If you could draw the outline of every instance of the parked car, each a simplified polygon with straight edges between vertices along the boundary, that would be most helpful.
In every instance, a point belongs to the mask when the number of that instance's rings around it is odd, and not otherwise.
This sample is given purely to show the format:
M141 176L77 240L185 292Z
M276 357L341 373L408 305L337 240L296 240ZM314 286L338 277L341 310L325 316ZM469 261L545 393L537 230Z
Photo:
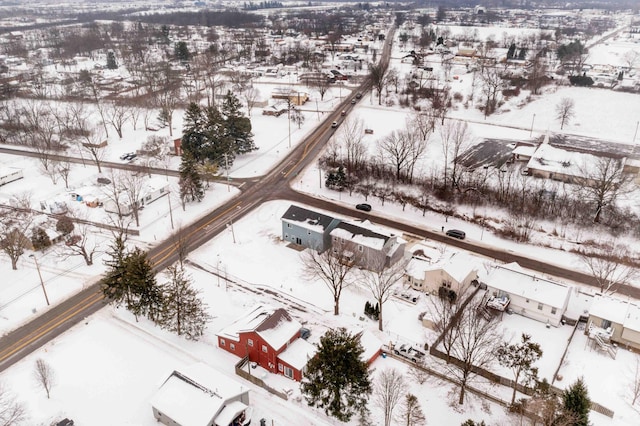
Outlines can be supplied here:
M352 105L356 104L356 99L352 99L351 102Z
M448 236L462 240L465 239L466 235L464 231L459 230L455 229L451 229L446 231L446 235Z
M372 209L371 205L365 203L361 203L356 205L356 209L368 212L370 212Z
M358 99L362 98L362 93L358 92L356 95L357 100Z
M311 334L311 332L308 328L304 328L304 327L300 329L300 337L305 340L309 338Z
M375 133L373 131L373 129L370 129L368 128L364 130L365 134L371 134Z
M338 123L337 121L333 121L331 125L332 128L336 128L338 127Z
M74 426L74 421L67 418L64 419L56 423L56 426Z
M413 362L421 361L425 354L419 350L407 344L403 344L398 347L394 348L394 354L401 356Z

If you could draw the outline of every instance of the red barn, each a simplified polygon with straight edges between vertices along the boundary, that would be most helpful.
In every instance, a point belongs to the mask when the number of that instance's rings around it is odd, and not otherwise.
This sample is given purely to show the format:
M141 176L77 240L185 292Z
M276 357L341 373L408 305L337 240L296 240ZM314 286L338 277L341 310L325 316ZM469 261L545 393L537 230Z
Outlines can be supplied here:
M258 363L262 367L273 373L278 373L297 381L301 380L308 360L315 354L317 348L300 338L301 324L297 321L285 310L281 308L277 309L263 305L257 305L251 309L243 316L217 334L219 347L242 358L248 355L250 361Z

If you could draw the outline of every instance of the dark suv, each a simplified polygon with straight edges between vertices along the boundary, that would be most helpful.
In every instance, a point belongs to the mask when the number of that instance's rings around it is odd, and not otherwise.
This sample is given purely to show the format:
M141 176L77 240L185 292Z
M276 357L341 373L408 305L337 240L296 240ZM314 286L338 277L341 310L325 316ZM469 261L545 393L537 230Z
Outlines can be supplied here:
M370 212L372 209L371 205L363 203L364 204L358 204L356 205L356 209L368 212Z
M451 237L460 239L461 240L465 239L466 235L463 231L455 229L451 229L446 231L446 235Z

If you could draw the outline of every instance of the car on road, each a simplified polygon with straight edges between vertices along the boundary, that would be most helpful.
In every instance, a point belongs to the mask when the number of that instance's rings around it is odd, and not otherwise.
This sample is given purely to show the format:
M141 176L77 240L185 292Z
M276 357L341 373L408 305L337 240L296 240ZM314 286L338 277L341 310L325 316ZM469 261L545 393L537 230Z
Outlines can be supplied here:
M356 99L352 99L351 102L352 105L356 104Z
M344 110L342 110L341 115L341 116L345 116L346 115L346 111Z
M337 121L333 121L331 125L332 128L336 128L338 127L338 123Z
M365 203L361 203L356 205L356 209L368 212L370 212L372 209L371 205Z
M129 162L133 161L137 156L137 154L133 152L132 152L121 155L120 158L121 160Z
M451 229L446 231L446 235L448 236L462 240L465 239L466 235L467 234L463 231L455 229Z
M358 99L362 98L362 93L358 92L356 95L357 100Z

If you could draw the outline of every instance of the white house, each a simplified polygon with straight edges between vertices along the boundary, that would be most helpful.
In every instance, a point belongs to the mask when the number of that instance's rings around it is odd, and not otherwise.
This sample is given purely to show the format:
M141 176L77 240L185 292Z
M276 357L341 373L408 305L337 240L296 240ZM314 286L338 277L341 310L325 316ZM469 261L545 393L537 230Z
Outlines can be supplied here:
M527 273L515 262L510 264L495 266L481 281L487 288L488 306L497 308L501 306L523 316L555 326L559 326L568 305L572 289L568 286Z
M462 252L457 252L447 258L435 263L431 263L421 256L414 256L408 265L405 275L405 282L418 291L435 294L442 288L455 292L456 295L460 294L461 290L470 286L471 283L478 278L478 271L480 267L480 259Z
M163 383L151 400L153 414L157 421L168 426L247 426L251 421L251 408L249 404L249 388L244 386L202 363L198 363L182 369L174 371Z
M595 296L589 309L588 326L585 331L592 333L594 329L599 329L601 334L605 334L610 341L640 350L640 304L635 301L624 300L610 296Z

